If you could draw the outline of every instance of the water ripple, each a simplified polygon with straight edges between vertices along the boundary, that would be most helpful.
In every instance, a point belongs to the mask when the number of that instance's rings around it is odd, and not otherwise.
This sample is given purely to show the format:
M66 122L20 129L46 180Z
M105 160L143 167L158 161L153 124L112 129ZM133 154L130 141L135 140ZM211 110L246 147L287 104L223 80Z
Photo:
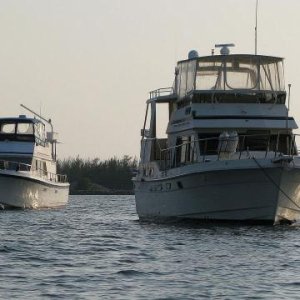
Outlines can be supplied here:
M204 298L215 299L295 299L299 297L300 289L300 243L298 237L300 226L250 226L219 224L203 224L139 222L135 213L134 196L72 196L68 207L64 209L32 211L33 210L0 211L0 281L0 299L200 299Z

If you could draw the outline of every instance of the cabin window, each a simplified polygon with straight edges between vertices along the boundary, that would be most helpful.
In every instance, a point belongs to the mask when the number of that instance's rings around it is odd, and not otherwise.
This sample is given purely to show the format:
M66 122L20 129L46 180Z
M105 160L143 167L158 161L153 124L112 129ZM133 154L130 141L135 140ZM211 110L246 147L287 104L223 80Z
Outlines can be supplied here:
M200 133L199 136L199 140L200 154L203 155L213 155L218 154L218 150L219 138L220 133Z
M181 149L182 141L182 137L177 137L176 141L175 156L175 162L176 166L180 164L181 158Z
M187 79L187 72L188 68L187 63L183 63L182 65L181 63L180 74L180 78L179 93L180 97L184 97L186 95Z
M21 141L29 142L34 142L34 137L33 133L34 133L33 129L33 125L32 123L28 123L8 122L4 122L0 124L0 140Z
M182 163L186 163L191 161L191 137L189 136L183 136L181 140L182 140L181 152L181 156L180 161Z
M47 166L45 161L43 161L42 164L42 168L44 175L47 175Z
M145 127L144 130L143 135L146 137L150 137L149 132L150 134L150 129L151 113L151 105L147 104L145 117L144 126Z
M196 61L190 61L188 64L187 76L186 93L187 93L195 89L195 77L196 65Z
M196 65L197 63L194 59L193 61L185 62L180 64L179 67L179 74L176 80L178 85L177 88L177 92L181 98L186 96L186 94L195 89L195 75Z
M30 135L28 134L32 135L34 130L33 129L33 124L31 123L18 123L17 126L17 134L25 134Z
M199 62L197 71L196 84L196 89L201 90L223 90L224 88L224 82L223 69L222 62Z
M258 82L258 65L249 61L249 63L243 62L245 63L240 63L237 61L233 61L235 62L230 62L226 63L226 84L229 88L234 89L253 89L257 86Z
M279 62L270 64L262 64L260 70L260 83L261 87L259 87L263 90L278 91L283 91L284 89L284 82L283 77L284 79L283 70L283 62Z
M47 175L47 165L45 161L42 161L37 159L33 159L32 164L32 170L37 171L42 174L45 175Z
M253 151L266 151L269 146L273 144L273 140L270 135L270 131L263 131L248 130L245 136L241 136L239 140L240 149L247 150L247 149Z
M269 132L265 132L261 131L263 132L258 132L249 134L249 132L244 136L240 136L239 141L238 151L247 151L245 150L254 151L271 151L279 153L288 154L296 154L297 151L292 136L287 134L271 135Z
M166 127L166 124L168 124L169 118L169 107L168 103L161 103L163 104L156 105L156 138L162 139L161 138L167 139Z
M15 128L16 124L14 123L3 123L1 126L1 133L8 134L14 134L15 132Z
M271 150L275 152L286 154L290 154L293 155L297 154L297 151L296 146L293 139L291 135L285 134L282 134L278 135L272 135L270 139L269 151L270 150Z
M175 152L176 164L177 165L189 163L193 161L195 157L195 147L194 140L195 139L190 136L180 136L182 137L177 137L176 144Z
M192 162L193 162L197 160L197 149L196 138L193 134L191 137L191 146L190 150L191 156L190 155L191 161Z
M44 124L39 122L40 123L35 123L34 126L35 127L34 130L36 139L36 143L40 145L45 145L45 126Z
M197 64L196 75L196 90L207 90L225 91L245 89L249 89L259 91L284 91L283 61L279 59L270 57L242 56L236 56L217 57L211 57L199 60ZM182 89L186 90L186 84L182 75L179 90L181 99L184 95ZM182 72L184 71L184 67L182 67Z

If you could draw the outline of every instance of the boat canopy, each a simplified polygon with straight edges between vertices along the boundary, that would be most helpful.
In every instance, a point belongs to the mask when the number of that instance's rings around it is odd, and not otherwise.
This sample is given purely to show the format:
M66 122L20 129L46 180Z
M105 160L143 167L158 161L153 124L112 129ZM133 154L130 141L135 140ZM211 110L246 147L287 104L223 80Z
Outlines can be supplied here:
M231 55L219 55L195 58L178 62L178 66L176 81L176 92L180 99L184 98L193 91L218 92L246 92L259 93L264 92L281 93L285 91L284 84L284 79L283 58L268 56L241 54L235 54Z
M45 126L40 120L29 118L23 117L18 118L0 118L0 140L21 140L26 141L35 140L39 144L44 144L46 139L45 132Z

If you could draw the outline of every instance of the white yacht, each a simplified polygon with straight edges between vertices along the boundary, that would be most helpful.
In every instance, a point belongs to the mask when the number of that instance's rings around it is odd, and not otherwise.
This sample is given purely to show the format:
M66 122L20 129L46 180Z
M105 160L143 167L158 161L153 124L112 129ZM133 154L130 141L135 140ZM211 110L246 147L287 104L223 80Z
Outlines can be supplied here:
M283 59L279 57L244 54L229 54L229 47L234 44L215 45L221 48L221 55L199 56L195 50L190 52L187 60L179 61L175 70L175 78L173 87L160 89L150 92L150 97L147 102L146 116L142 132L140 162L138 172L133 179L135 187L136 208L140 219L172 218L230 221L243 221L277 223L290 223L300 219L300 163L293 130L297 128L294 118L289 116L288 97L285 89L283 71ZM169 117L165 138L160 138L157 134L157 115L164 104L168 107Z
M24 106L23 107L34 113L39 118L30 118L23 115L13 118L0 118L0 204L1 208L48 208L65 206L67 204L69 191L69 184L65 175L59 175L56 171L56 154L57 134L53 131L53 127L50 120L48 121ZM50 131L46 132L46 127L45 123L50 127Z

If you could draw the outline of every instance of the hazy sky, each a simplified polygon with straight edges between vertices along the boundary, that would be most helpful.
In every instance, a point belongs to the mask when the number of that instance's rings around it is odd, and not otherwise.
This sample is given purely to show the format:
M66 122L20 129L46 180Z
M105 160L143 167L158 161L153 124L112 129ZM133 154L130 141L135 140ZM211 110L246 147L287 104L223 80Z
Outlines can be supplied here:
M215 43L231 42L237 44L232 53L254 53L255 0L72 0L0 0L0 90L1 116L14 116L25 112L18 105L22 103L52 119L62 143L59 147L59 156L63 158L72 156L108 158L114 156L120 157L126 154L134 156L139 154L140 131L143 121L146 101L149 91L157 88L172 86L174 69L177 60L185 59L189 50L196 49L200 55L209 55ZM300 123L300 62L299 58L300 38L300 0L260 0L259 5L258 34L258 53L285 57L285 67L286 83L292 83L291 111Z

